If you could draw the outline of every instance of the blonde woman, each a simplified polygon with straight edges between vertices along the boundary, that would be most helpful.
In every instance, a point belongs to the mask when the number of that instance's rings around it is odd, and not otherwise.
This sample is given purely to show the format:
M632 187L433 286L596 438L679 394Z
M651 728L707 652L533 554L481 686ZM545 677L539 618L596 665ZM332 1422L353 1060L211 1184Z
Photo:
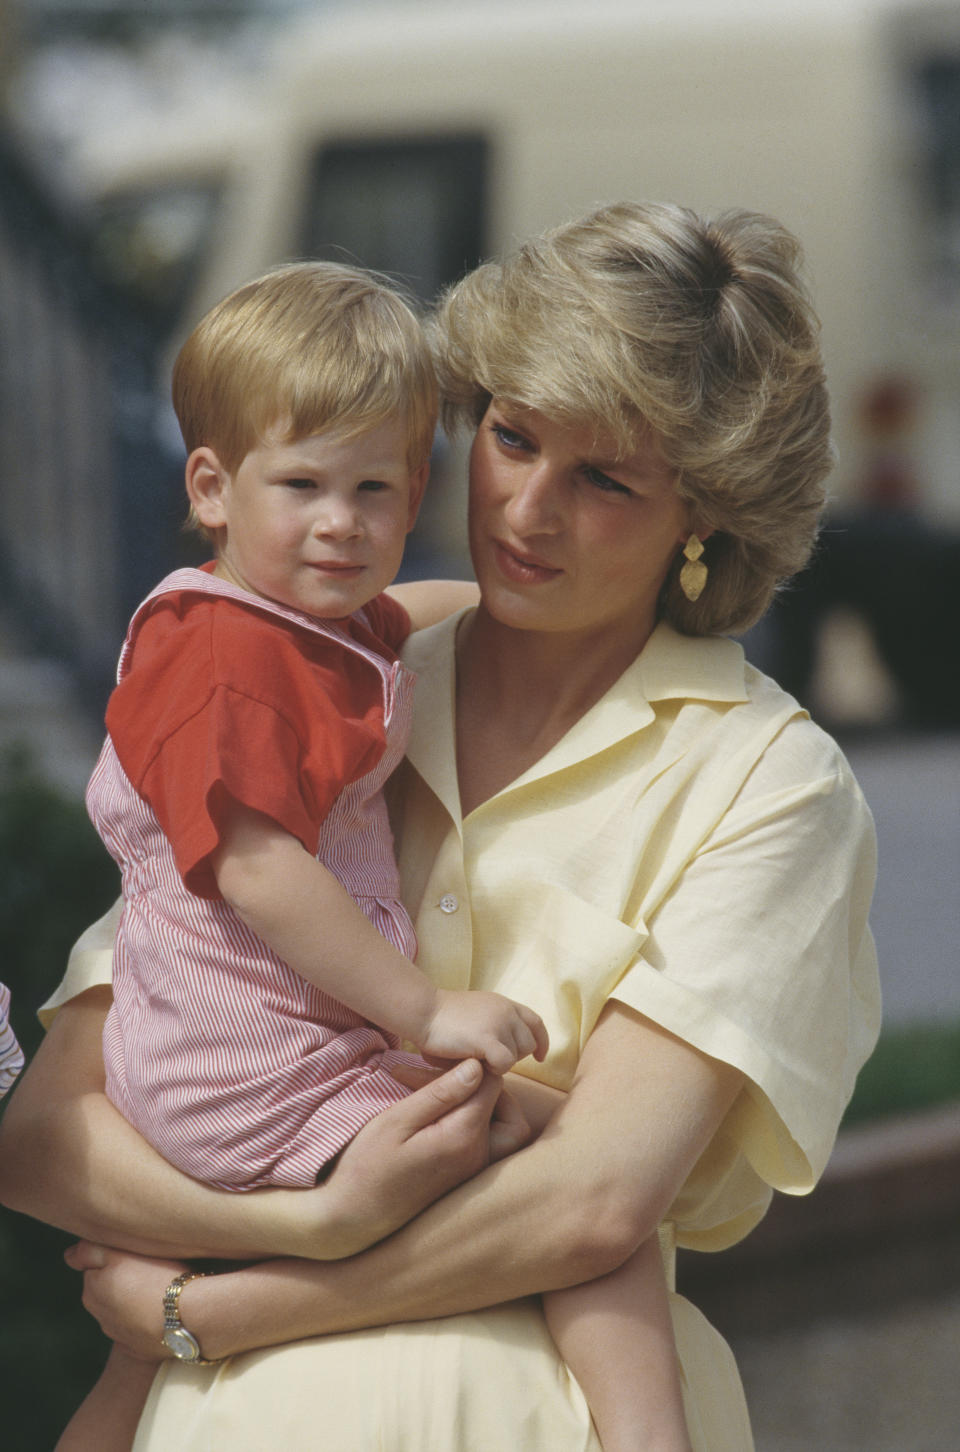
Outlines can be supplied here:
M61 1011L6 1123L3 1168L7 1202L85 1235L72 1263L86 1271L86 1301L110 1334L144 1357L156 1357L162 1292L190 1255L294 1257L189 1282L178 1310L212 1367L163 1363L141 1424L135 1448L315 1448L319 1412L329 1448L486 1452L499 1447L585 1452L601 1446L578 1385L558 1359L537 1294L604 1276L658 1231L669 1279L676 1246L717 1250L743 1237L764 1214L774 1190L805 1194L823 1169L855 1077L878 1032L877 971L867 921L875 864L871 817L838 747L727 638L750 625L811 551L831 459L828 408L815 317L798 276L799 247L775 221L740 211L709 221L676 206L623 204L602 209L472 273L441 303L435 347L447 415L476 427L470 467L470 539L481 604L411 638L404 656L419 676L415 728L394 795L403 897L416 922L422 969L446 985L490 989L539 1005L550 1035L549 1055L522 1072L566 1096L535 1143L479 1173L491 1085L431 1124L420 1095L383 1114L351 1144L340 1166L388 1202L395 1181L429 1163L436 1177L471 1177L371 1251L333 1264L310 1263L309 1191L228 1198L178 1178L118 1121L103 1099L99 1036L109 997L109 933L94 930L75 955L56 1002ZM744 1452L753 1444L730 1350L688 1301L670 1295L689 1437L696 1452ZM590 1358L590 1318L574 1329Z

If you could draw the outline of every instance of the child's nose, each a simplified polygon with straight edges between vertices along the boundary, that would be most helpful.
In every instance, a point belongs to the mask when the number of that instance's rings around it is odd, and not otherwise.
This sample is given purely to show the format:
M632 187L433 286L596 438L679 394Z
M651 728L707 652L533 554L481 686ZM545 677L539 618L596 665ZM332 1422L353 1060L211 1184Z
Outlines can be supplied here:
M325 501L315 522L314 531L318 536L341 538L351 537L359 533L359 524L357 511L352 502L344 499L331 498Z

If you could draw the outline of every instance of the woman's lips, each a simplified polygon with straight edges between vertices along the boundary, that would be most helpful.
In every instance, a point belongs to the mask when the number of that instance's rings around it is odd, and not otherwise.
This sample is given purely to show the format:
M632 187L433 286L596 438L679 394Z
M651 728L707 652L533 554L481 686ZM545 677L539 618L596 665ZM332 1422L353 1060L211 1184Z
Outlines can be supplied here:
M536 584L545 583L558 577L564 571L550 565L525 551L518 551L499 540L494 540L493 544L498 565L502 573L507 579L520 584Z

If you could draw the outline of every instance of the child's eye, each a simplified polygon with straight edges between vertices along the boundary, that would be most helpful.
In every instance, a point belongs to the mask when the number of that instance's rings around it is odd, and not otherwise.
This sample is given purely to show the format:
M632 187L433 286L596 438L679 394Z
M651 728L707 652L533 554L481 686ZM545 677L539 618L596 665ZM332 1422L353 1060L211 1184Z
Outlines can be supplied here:
M368 492L379 492L385 490L389 487L386 481L374 479L368 479L360 482L358 488L363 491Z
M313 480L305 477L293 477L283 480L284 484L290 489L302 491L312 489L314 486Z

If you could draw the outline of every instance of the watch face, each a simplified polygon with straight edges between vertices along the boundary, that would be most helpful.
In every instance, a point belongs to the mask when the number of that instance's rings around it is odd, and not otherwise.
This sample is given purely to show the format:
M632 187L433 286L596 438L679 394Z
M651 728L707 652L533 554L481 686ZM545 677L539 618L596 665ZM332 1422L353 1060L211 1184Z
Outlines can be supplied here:
M196 1339L189 1331L182 1327L174 1327L165 1330L162 1337L163 1345L178 1359L186 1361L193 1361L198 1359L200 1355L199 1344Z

